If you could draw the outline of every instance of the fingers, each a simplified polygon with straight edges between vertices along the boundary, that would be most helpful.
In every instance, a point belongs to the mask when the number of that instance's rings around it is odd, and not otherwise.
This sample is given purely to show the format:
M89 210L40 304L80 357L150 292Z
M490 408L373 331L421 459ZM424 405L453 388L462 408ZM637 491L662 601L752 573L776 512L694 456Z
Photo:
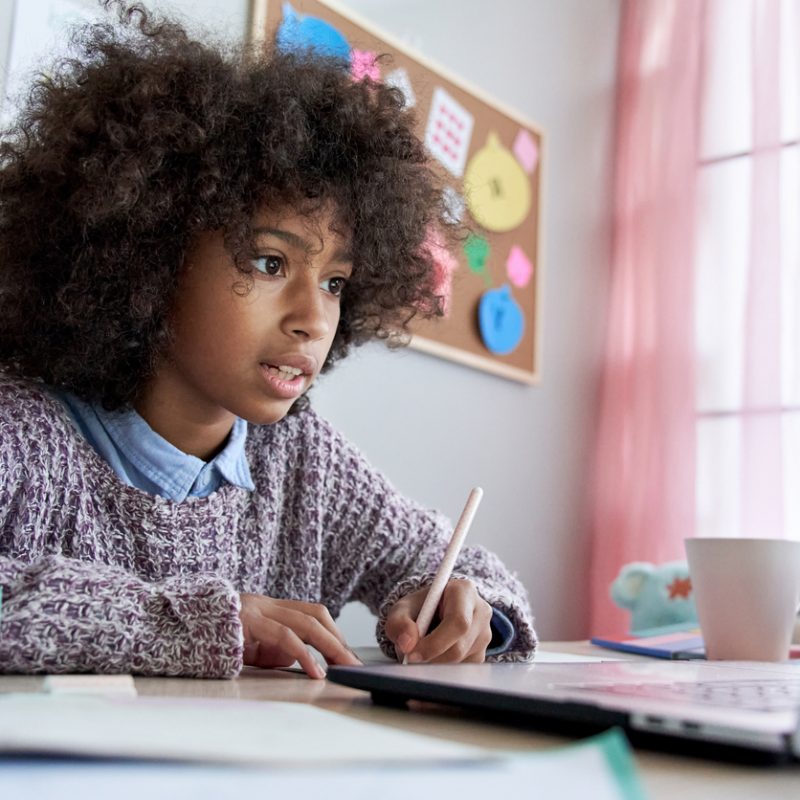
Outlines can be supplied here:
M343 644L346 644L345 638L336 625L327 607L321 604L299 601L272 599L272 602L277 606L288 608L299 611L314 618Z
M315 617L303 611L279 605L272 615L272 620L281 624L288 628L303 642L312 646L321 653L329 664L345 664L354 665L360 663L346 644L343 639L331 632Z
M315 678L324 678L326 674L306 645L311 646L321 653L328 663L356 665L361 663L349 648L326 608L319 604L281 600L256 595L242 594L242 609L240 613L243 627L245 643L244 658L246 664L263 667L273 667L286 666L297 661L309 676Z
M269 619L264 619L259 626L257 634L250 630L251 641L245 645L245 663L252 666L271 668L292 665L296 660L310 678L321 679L325 678L325 672L303 641L296 633L286 626Z
M434 630L419 641L409 653L409 663L457 663L462 662L479 663L485 660L485 652L492 638L491 627L492 609L478 594L471 581L458 580L448 583L439 606L440 622Z
M471 641L469 636L462 638L442 653L427 659L427 663L484 663L486 655L486 650L492 639L491 628L487 621L485 632L477 629L475 637Z
M386 635L394 644L400 658L414 650L419 640L419 631L415 621L427 592L427 588L406 596L396 603L388 613L384 627Z

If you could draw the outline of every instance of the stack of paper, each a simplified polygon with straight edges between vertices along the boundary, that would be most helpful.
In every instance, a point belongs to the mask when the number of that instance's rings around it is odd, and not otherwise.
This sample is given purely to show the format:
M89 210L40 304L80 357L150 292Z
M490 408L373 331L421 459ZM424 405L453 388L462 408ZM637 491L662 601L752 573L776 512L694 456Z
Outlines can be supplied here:
M643 796L624 734L613 731L569 748L526 754L501 754L364 722L302 703L78 696L72 695L0 694L0 767L0 797L17 800L114 798L118 800L239 800L243 797L341 797L350 800L408 800L409 796L484 800L492 796L548 796L600 800L639 800ZM52 754L84 756L80 759L48 760Z

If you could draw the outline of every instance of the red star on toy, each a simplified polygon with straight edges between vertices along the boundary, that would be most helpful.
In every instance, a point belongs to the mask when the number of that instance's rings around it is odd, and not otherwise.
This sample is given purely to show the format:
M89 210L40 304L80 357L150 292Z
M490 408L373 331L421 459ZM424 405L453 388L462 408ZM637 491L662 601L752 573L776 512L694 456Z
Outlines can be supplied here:
M676 577L673 581L667 588L669 592L669 599L671 600L679 597L687 599L692 591L692 586L690 578L681 579Z

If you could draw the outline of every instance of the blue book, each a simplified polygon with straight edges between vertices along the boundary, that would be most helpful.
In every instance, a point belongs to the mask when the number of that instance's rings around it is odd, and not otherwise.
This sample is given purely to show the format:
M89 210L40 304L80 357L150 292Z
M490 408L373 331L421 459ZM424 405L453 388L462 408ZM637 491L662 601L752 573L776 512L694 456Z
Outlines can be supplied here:
M699 629L684 630L665 632L622 639L615 638L591 637L591 643L598 646L613 650L664 659L677 659L681 660L705 658L704 644Z

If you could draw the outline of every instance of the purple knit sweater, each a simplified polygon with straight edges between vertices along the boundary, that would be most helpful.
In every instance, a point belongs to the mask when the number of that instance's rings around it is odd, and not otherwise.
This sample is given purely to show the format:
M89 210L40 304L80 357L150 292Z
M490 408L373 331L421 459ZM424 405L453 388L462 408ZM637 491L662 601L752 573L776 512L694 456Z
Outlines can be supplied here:
M311 410L267 426L251 426L246 451L256 488L254 493L228 484L209 497L173 502L124 485L72 425L63 406L40 385L0 376L0 584L3 590L0 624L0 672L91 672L220 677L234 677L242 668L243 648L239 592L323 603L335 618L347 601L362 600L378 617L378 642L388 655L394 653L382 630L386 612L398 598L429 583L449 538L449 522L402 497L358 451ZM482 597L509 617L516 628L515 642L498 660L529 660L536 642L524 589L493 554L478 546L463 549L455 572L474 581Z

